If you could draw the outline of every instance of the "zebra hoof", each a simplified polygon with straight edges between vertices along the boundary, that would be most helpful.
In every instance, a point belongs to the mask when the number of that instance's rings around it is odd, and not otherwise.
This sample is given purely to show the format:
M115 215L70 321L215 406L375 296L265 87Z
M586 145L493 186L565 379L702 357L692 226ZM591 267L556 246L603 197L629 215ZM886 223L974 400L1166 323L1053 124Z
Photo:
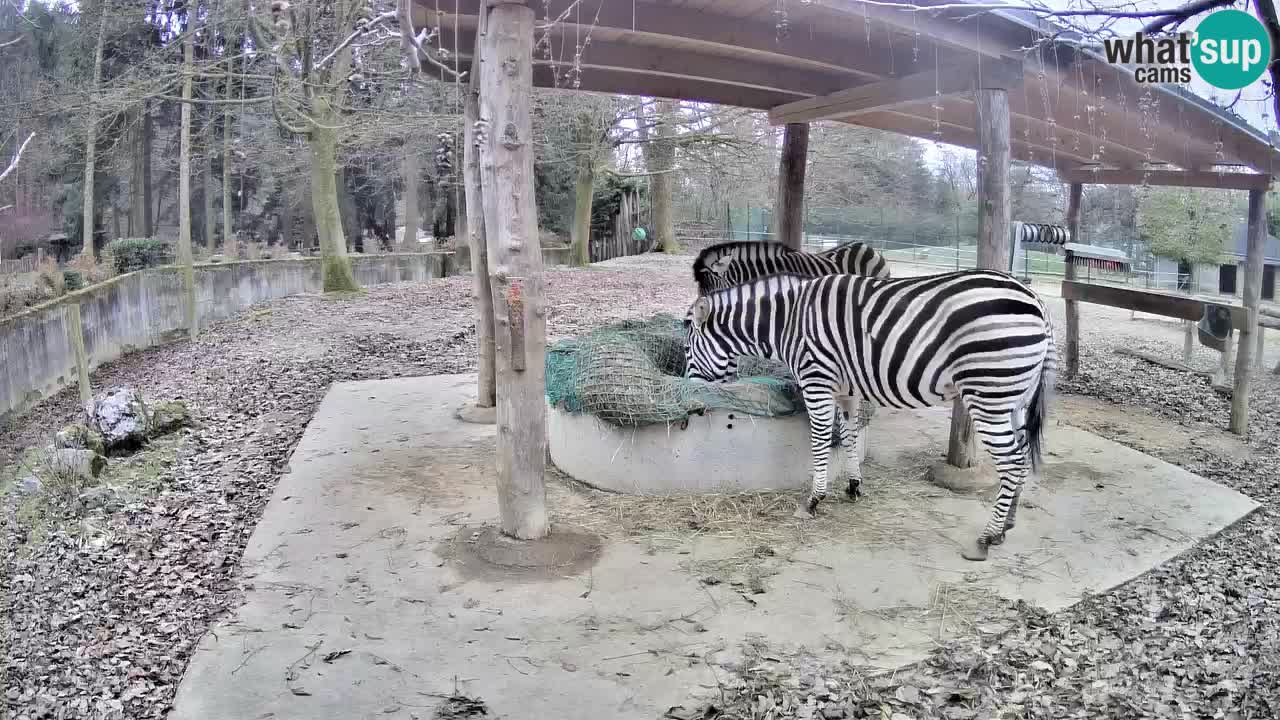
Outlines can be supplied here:
M980 538L975 543L973 547L963 550L961 554L964 559L972 561L986 561L988 558L988 544L985 540Z
M863 496L861 489L861 481L850 481L846 489L846 495L850 501L856 501Z
M991 546L995 546L1002 545L1005 540L1005 532L998 535L988 538L987 545Z
M794 518L804 520L809 520L816 517L816 513L805 506L798 506L793 515Z

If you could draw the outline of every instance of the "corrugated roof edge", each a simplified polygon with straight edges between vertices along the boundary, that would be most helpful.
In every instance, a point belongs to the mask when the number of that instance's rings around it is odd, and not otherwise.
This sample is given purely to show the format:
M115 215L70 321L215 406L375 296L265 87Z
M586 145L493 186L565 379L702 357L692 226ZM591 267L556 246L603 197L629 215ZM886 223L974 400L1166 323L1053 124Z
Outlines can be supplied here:
M1105 56L1081 41L1082 37L1079 33L1067 30L1051 22L1043 20L1036 14L1025 10L990 10L991 14L1029 30L1046 33L1046 25L1056 33L1058 38L1057 42L1088 55L1094 59L1106 63ZM1236 115L1202 97L1180 87L1172 87L1161 85L1152 85L1153 90L1191 103L1212 114L1218 119L1231 125L1237 130L1249 134L1256 140L1273 148L1279 147L1266 132L1253 126Z

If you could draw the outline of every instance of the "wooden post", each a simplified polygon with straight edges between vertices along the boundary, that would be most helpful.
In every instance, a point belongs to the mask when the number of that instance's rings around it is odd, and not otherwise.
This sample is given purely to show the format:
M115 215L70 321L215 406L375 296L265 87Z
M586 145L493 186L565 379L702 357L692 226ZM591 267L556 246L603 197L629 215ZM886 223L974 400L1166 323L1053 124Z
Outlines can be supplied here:
M1007 89L981 88L975 92L976 123L978 138L977 173L977 194L979 206L977 268L1008 271L1011 253L1009 176L1010 156L1010 116ZM947 462L955 467L968 468L977 464L971 423L958 397L953 408Z
M473 282L478 350L477 408L494 408L496 401L493 294L490 285L485 210L480 173L480 149L475 126L479 116L479 61L472 67L464 104L464 166L465 218ZM416 240L417 217L411 216L406 222L414 228L412 237ZM479 34L483 29L478 27L475 47L479 49L482 43ZM416 197L412 201L416 212ZM405 237L411 237L407 228Z
M82 405L91 399L91 388L89 378L89 369L87 355L83 335L83 328L80 305L77 301L67 305L66 321L68 340L72 347L76 365L79 393Z
M778 176L778 185L775 212L775 223L777 230L777 239L792 250L802 250L804 190L809 132L809 123L787 123L785 127Z
M1264 254L1267 229L1265 214L1265 189L1249 190L1248 227L1248 239L1243 290L1243 303L1247 317L1239 332L1239 348L1235 360L1235 371L1229 427L1231 432L1241 435L1247 434L1249 397L1253 356L1256 349L1255 333L1259 333L1258 318L1260 304Z
M496 374L498 389L496 417L497 437L498 498L502 533L520 539L539 539L549 534L544 481L546 450L545 349L545 318L542 259L537 235L530 108L532 89L532 49L535 13L531 6L499 1L488 8L480 39L480 77L479 116L485 135L480 145L481 186L485 212L490 279L495 313Z
M1255 358L1255 365L1260 368L1264 367L1265 335L1265 328L1260 325L1257 328L1257 332Z
M1193 358L1194 342L1196 331L1195 322L1188 320L1183 320L1184 330L1183 364L1190 366Z
M1079 366L1079 304L1073 300L1065 300L1066 331L1064 368L1064 377L1073 378L1078 374ZM1082 183L1071 183L1069 187L1069 194L1066 215L1066 222L1069 234L1069 241L1074 243L1079 241L1080 215L1083 187ZM1073 281L1077 279L1076 267L1067 255L1064 270L1065 279Z

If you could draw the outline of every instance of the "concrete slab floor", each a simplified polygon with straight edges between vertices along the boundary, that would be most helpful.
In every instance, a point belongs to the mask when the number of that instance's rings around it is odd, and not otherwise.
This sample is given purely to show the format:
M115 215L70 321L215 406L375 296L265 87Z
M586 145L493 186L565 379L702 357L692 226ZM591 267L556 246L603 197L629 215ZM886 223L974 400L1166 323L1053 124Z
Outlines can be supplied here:
M474 393L474 376L458 375L337 384L330 390L299 444L243 556L245 603L203 638L180 687L172 720L425 718L454 690L484 701L492 718L659 718L668 707L715 694L727 664L744 660L795 665L849 663L886 668L919 660L944 638L1001 631L1015 597L1054 611L1141 573L1255 509L1251 499L1160 461L1064 424L1051 428L1044 479L1026 490L1018 526L987 563L968 563L958 553L988 517L989 500L935 488L923 479L947 441L947 410L917 413L880 411L872 421L864 499L855 504L830 499L823 507L821 540L791 518L753 529L805 541L759 549L754 539L719 528L673 535L634 529L630 538L610 537L593 566L566 575L534 579L450 560L475 526L495 520L493 426L463 423L454 414ZM590 504L578 488L555 488L551 498L582 518ZM625 518L601 516L596 528L623 527Z

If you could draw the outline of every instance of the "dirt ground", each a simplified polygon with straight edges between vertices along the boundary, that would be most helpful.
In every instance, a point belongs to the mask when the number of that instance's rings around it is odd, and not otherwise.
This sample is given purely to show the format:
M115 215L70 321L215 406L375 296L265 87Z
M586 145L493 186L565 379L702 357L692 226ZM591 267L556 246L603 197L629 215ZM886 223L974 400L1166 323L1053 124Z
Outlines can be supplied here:
M381 286L345 299L304 296L281 299L209 328L193 343L183 342L133 354L93 374L94 386L135 385L153 399L185 399L200 421L169 448L170 460L116 512L95 511L88 517L46 512L39 534L11 496L0 523L5 569L0 575L0 640L4 645L5 706L14 718L163 718L195 643L214 620L239 602L235 564L309 417L333 381L471 371L476 352L468 276L415 285ZM1280 378L1262 370L1255 375L1248 439L1226 434L1228 403L1203 380L1114 353L1118 346L1180 358L1183 331L1177 322L1130 318L1127 311L1084 305L1081 374L1061 382L1052 418L1098 433L1241 491L1264 505L1262 509L1204 545L1120 588L1048 617L1028 611L1012 632L982 647L944 647L915 674L853 685L882 699L886 713L917 717L1280 717L1280 518ZM693 296L688 257L644 256L610 261L585 270L548 270L549 334L554 340L622 319L667 312L682 316ZM43 444L78 412L73 391L58 394L0 429L0 463L11 462L24 448ZM716 709L727 717L753 717L743 709L760 697L799 692L793 678L754 676L745 667ZM1063 303L1044 289L1061 338ZM1216 364L1216 354L1198 347L1194 363L1208 370ZM1272 337L1266 367L1280 362L1280 337ZM931 686L964 690L929 694Z

